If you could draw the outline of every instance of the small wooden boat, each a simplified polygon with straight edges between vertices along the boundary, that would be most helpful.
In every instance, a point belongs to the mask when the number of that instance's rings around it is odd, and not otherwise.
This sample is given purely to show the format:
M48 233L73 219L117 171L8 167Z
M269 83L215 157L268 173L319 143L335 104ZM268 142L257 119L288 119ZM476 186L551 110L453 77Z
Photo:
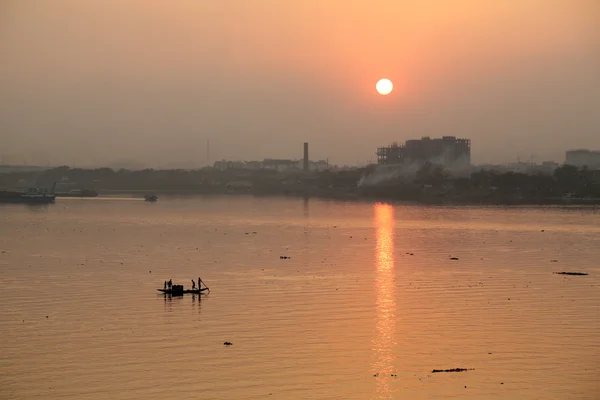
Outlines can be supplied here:
M207 288L204 288L200 289L189 289L181 291L177 290L173 291L172 289L156 289L159 291L165 294L177 295L190 294L201 294L205 292L209 293L211 291Z

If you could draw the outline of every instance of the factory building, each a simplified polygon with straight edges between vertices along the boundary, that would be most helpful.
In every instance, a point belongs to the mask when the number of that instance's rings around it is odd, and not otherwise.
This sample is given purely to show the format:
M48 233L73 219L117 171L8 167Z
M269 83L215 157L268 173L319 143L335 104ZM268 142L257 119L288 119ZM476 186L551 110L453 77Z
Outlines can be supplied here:
M453 136L444 136L441 138L435 138L425 137L415 140L408 140L403 144L393 143L386 147L381 147L377 149L377 153L378 164L402 164L406 165L417 164L422 164L429 162L451 168L465 168L470 166L471 156L471 148L470 139L457 138Z

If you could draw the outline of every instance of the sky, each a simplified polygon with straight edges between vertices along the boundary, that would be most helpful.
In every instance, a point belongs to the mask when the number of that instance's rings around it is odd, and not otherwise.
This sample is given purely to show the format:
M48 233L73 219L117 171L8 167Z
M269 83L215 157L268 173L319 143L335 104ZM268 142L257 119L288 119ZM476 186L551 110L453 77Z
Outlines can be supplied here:
M198 166L220 160L254 160L266 158L302 158L302 142L309 142L311 160L328 159L331 163L353 165L376 161L375 148L408 139L447 135L471 138L474 163L564 160L564 150L578 148L600 149L600 3L596 0L91 0L0 0L0 162L86 166L116 165L128 162L152 167ZM377 95L375 83L384 77L394 81L394 91L388 96ZM210 153L207 158L206 142L210 140Z

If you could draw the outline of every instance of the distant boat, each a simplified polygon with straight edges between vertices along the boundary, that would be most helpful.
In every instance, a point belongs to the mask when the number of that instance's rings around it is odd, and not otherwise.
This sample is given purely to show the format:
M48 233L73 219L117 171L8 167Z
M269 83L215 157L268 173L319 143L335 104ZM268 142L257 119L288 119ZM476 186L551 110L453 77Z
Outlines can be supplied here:
M39 186L34 188L29 188L26 192L10 191L0 191L0 202L5 203L14 203L37 204L49 204L54 203L56 198L55 194L48 191L47 189L41 188Z
M158 197L156 195L152 194L146 194L145 197L145 201L153 202L157 201Z
M205 291L209 292L211 291L207 288L204 288L200 289L194 289L180 290L174 289L176 290L170 289L157 289L157 291L159 291L165 294L180 295L187 294L200 294L205 292Z

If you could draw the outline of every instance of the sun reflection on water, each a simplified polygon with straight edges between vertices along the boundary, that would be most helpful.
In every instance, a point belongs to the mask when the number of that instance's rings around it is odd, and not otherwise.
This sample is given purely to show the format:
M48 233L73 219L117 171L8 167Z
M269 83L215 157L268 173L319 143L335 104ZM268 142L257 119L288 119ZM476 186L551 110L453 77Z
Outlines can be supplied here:
M374 220L376 232L376 247L375 251L376 257L376 320L375 333L373 341L373 352L374 356L373 367L373 373L376 374L377 391L381 398L391 398L392 394L388 385L388 380L391 374L395 373L393 366L394 355L393 351L395 331L395 311L396 305L394 292L395 286L394 261L394 208L389 204L376 203L374 207Z

